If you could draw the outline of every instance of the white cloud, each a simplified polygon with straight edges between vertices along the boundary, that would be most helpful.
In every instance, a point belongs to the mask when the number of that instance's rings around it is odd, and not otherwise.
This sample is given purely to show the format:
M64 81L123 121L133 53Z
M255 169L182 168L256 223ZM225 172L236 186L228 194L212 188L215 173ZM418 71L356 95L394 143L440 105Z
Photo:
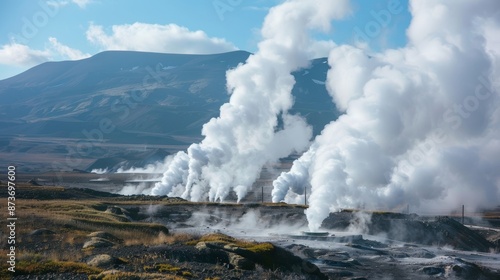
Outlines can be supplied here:
M50 0L45 3L49 6L51 6L55 8L59 8L65 6L70 3L67 1L60 1L54 0Z
M50 60L76 60L85 58L91 56L88 54L60 43L55 37L48 38L49 46L42 50L33 49L26 45L20 44L15 42L1 46L0 51L0 64L14 66L30 67Z
M209 37L204 31L191 31L187 28L173 24L162 25L141 23L133 23L135 24L116 25L112 26L112 33L109 35L105 32L102 26L91 24L86 33L88 40L98 45L107 50L128 50L158 52L173 53L208 54L230 51L238 49L233 44L221 38Z
M64 0L48 0L50 1L46 1L46 4L55 8L58 8L66 6L70 3L72 3L76 5L80 8L83 9L89 4L93 2L94 1L88 0L70 0L72 1Z
M81 8L84 8L93 1L89 0L72 0L73 3L77 5Z
M21 66L32 66L49 60L51 56L50 51L46 50L37 50L29 48L28 46L16 43L12 43L4 45L0 48L0 64L8 65Z
M50 36L49 40L51 47L58 55L71 60L77 60L89 57L90 55L91 54L84 53L78 49L74 49L60 43L56 38Z
M330 52L336 45L333 41L329 40L327 41L315 41L310 44L309 49L310 57L313 58L328 57L328 56Z

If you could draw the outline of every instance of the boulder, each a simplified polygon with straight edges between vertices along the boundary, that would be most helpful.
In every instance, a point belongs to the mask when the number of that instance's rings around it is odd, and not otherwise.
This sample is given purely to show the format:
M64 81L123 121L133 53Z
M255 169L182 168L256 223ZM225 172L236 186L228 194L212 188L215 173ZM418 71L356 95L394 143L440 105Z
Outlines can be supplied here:
M422 272L428 275L433 275L444 274L445 272L444 268L440 267L430 266L426 266L421 269Z
M111 247L115 245L114 243L106 239L97 237L92 237L91 239L84 243L83 248L83 249L92 248L98 248Z
M101 255L96 255L90 258L87 262L88 265L101 268L106 268L115 266L124 263L123 261L117 258L111 256L107 254L99 254Z
M198 242L195 246L195 248L201 251L206 250L208 250L209 249L206 243L207 242Z
M30 236L41 236L52 235L57 234L53 231L45 228L40 228L42 229L37 229L29 233Z
M488 275L489 273L488 269L483 268L473 263L465 261L460 258L455 258L456 263L448 267L448 268L453 276L465 279L492 279L491 275Z
M117 243L123 243L123 240L107 232L103 231L96 231L98 232L93 232L86 236L91 237L96 237L108 240L109 241Z
M235 268L245 270L254 270L255 268L255 263L248 259L240 255L233 253L229 253L229 258L230 264L232 264Z
M127 210L123 208L115 206L108 206L108 207L105 212L117 215L123 215L128 216L128 214L129 214Z
M247 258L238 253L245 255L253 254L249 251L239 247L234 244L226 244L219 242L198 242L195 246L195 248L203 252L207 252L211 250L216 250L228 253L229 263L236 268L246 270L251 270L255 269L255 263Z

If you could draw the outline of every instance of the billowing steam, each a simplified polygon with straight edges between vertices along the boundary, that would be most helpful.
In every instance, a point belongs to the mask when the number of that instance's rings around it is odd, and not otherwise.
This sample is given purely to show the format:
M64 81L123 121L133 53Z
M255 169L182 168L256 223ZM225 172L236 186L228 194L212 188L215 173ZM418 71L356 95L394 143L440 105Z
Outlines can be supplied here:
M291 91L295 82L292 72L308 65L310 58L320 49L333 43L317 42L308 37L311 29L328 30L332 19L343 17L348 11L347 0L338 1L322 0L310 1L290 0L271 9L266 18L261 31L263 39L258 46L258 51L249 57L245 64L227 72L227 87L231 96L229 102L220 107L220 116L211 120L203 126L202 134L206 137L201 143L191 145L186 153L180 152L175 156L164 174L162 181L153 188L152 195L177 195L181 193L182 197L195 201L207 199L223 201L231 191L235 192L239 200L244 197L260 174L262 167L294 152L300 152L307 149L312 133L310 128L302 117L287 114L293 103Z
M134 173L159 174L163 173L167 166L169 166L172 160L173 160L173 156L169 156L165 157L164 161L159 161L154 163L148 164L144 167L133 167L127 168L121 167L116 170L116 173Z
M500 2L496 0L471 1L415 0L410 2L412 21L407 33L409 42L406 47L373 54L351 46L337 46L330 52L327 86L338 108L346 113L337 120L327 125L306 153L294 163L290 171L282 174L274 183L273 201L291 201L304 192L304 188L310 186L309 207L306 211L310 229L315 231L332 210L362 206L389 209L408 204L415 208L442 210L458 209L462 203L471 208L497 206L500 199L500 114L498 98L500 77L499 66Z

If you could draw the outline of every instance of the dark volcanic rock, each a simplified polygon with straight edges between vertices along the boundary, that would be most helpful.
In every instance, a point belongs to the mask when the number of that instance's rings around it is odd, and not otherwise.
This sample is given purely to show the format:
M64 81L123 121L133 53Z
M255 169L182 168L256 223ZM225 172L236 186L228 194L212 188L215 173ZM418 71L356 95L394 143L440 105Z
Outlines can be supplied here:
M29 235L32 236L39 236L52 235L57 234L54 231L44 228L40 229L38 229L31 232L30 233Z
M406 246L404 247L393 248L389 250L391 256L395 258L405 258L409 257L418 258L425 258L429 259L437 256L433 253L425 249L421 248L411 248L411 250L408 250Z
M210 249L205 250L201 250L192 246L186 246L177 244L166 246L166 245L150 247L147 252L155 253L163 256L169 259L173 259L182 262L197 262L215 264L229 264L229 258L227 253L223 251Z
M279 271L300 273L302 275L307 275L309 279L328 279L319 269L317 266L308 261L296 256L289 251L273 245L271 250L259 251L253 251L230 244L222 242L199 242L194 246L177 245L163 246L157 246L149 248L148 251L180 262L197 262L217 264L221 264L228 267L235 267L243 269L253 269L253 264L257 264L262 267L274 271L279 270Z
M114 243L106 239L97 237L92 237L91 239L84 243L83 248L83 249L90 248L98 248L111 247L115 245Z
M41 184L37 182L37 181L36 179L32 179L27 182L27 183L34 186L41 186Z
M428 267L424 267L420 270L424 273L428 275L431 275L444 274L445 270L442 268L441 267L427 266Z
M448 267L448 270L451 271L451 275L457 277L461 279L500 279L500 275L498 271L492 271L484 267L479 266L473 263L465 261L460 258L456 258L457 264L452 265Z
M103 231L96 231L98 232L93 232L89 234L88 233L88 237L96 237L108 240L109 241L117 243L123 243L123 240L107 232Z
M248 259L239 255L234 253L230 253L229 256L229 262L236 268L246 270L251 270L255 269L255 263Z
M471 251L489 252L495 245L476 232L466 227L457 221L448 217L428 218L420 217L414 214L409 215L396 213L378 213L371 216L371 222L367 224L368 229L368 233L374 235L383 234L389 239L425 245L446 246L451 246L457 249ZM346 230L349 226L354 217L355 212L349 211L344 211L337 213L331 213L329 217L323 221L322 227L328 229Z
M91 266L103 268L107 268L115 266L124 263L123 261L117 258L111 256L107 254L102 254L91 257L89 261L87 261L87 264Z

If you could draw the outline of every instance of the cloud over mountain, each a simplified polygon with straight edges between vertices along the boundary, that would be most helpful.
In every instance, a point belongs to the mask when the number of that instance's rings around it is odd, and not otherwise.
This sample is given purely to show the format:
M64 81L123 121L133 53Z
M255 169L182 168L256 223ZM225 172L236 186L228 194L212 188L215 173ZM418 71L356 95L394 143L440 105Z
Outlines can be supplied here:
M4 44L0 49L0 64L20 66L30 66L38 64L49 60L50 56L50 52L47 50L38 50L32 49L25 45L16 43Z
M141 23L137 22L132 24L117 25L113 25L110 35L106 32L103 26L91 24L86 33L87 39L91 42L101 47L105 50L130 50L169 53L192 54L200 54L221 53L238 49L231 43L222 38L210 37L204 32L200 30L192 31L185 27L174 24L167 24L165 25Z
M48 45L43 49L33 49L26 45L14 42L3 45L0 49L0 64L18 66L31 66L52 60L76 60L86 58L90 56L90 54L85 53L77 49L72 48L59 42L57 38L49 37L48 40Z

